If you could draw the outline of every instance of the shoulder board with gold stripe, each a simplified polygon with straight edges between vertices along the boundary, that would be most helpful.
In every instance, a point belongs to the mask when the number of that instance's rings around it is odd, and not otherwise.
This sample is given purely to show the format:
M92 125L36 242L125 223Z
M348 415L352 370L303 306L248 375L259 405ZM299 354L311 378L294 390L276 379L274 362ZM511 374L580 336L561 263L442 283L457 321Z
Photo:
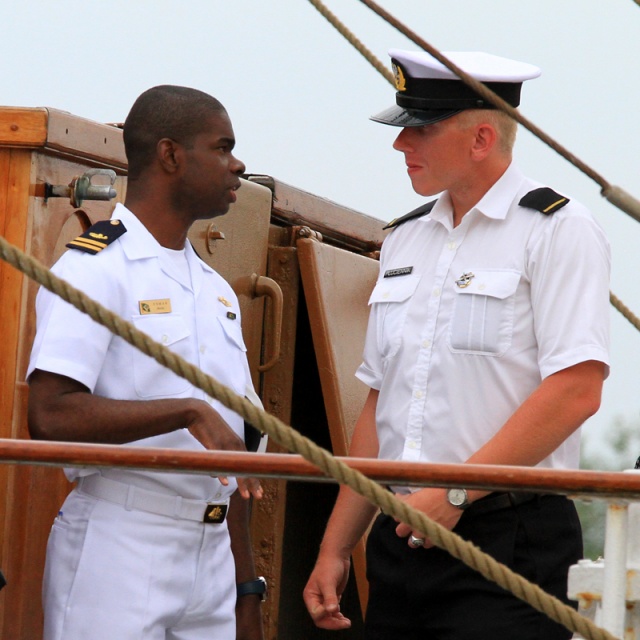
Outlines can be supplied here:
M92 226L84 233L68 243L66 247L91 254L97 254L125 233L126 229L123 223L119 220L112 219L98 222Z
M436 204L437 200L433 200L402 216L393 220L383 227L383 230L392 229L412 219L420 217L424 215L428 215Z
M570 200L547 187L541 187L528 192L519 202L520 206L537 210L546 215L551 215L563 207L570 202Z

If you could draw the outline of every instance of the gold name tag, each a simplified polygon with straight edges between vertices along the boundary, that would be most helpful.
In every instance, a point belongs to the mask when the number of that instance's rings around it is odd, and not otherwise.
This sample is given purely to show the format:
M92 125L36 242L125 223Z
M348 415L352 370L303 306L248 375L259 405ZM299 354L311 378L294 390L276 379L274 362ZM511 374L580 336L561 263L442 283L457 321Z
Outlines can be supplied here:
M155 300L149 300L139 301L139 311L141 315L154 314L162 314L171 312L171 303L170 299L159 299Z

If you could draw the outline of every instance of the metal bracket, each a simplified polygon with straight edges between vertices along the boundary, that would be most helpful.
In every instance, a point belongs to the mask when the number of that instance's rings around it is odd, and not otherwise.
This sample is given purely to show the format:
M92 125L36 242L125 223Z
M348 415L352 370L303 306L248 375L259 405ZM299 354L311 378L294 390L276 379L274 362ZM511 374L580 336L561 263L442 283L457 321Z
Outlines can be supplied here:
M81 207L83 200L91 200L108 201L116 197L117 191L111 186L115 183L116 175L115 171L107 169L92 169L79 176L75 177L68 186L45 184L45 199L52 197L69 197L71 205L75 208ZM92 184L92 178L97 175L109 177L110 185L96 185Z

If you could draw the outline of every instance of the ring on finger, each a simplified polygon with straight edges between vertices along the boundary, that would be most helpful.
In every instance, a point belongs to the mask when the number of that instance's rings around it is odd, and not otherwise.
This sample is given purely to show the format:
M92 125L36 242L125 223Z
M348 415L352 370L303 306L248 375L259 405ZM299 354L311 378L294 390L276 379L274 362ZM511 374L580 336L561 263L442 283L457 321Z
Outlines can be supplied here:
M416 537L412 534L409 538L409 545L413 547L414 548L418 548L424 545L425 539L423 538Z

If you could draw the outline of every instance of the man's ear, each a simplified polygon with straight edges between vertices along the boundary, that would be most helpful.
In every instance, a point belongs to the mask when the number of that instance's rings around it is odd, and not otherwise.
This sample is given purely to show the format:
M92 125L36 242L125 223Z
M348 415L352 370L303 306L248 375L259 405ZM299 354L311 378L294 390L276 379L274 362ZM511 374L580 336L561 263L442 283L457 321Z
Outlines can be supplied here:
M481 123L476 128L476 133L473 146L471 150L472 158L475 160L482 160L487 157L487 156L495 146L498 140L498 135L496 130L491 124L485 123Z
M170 138L162 138L157 142L156 152L157 158L160 164L167 173L175 173L179 167L181 158L180 157L180 145Z

